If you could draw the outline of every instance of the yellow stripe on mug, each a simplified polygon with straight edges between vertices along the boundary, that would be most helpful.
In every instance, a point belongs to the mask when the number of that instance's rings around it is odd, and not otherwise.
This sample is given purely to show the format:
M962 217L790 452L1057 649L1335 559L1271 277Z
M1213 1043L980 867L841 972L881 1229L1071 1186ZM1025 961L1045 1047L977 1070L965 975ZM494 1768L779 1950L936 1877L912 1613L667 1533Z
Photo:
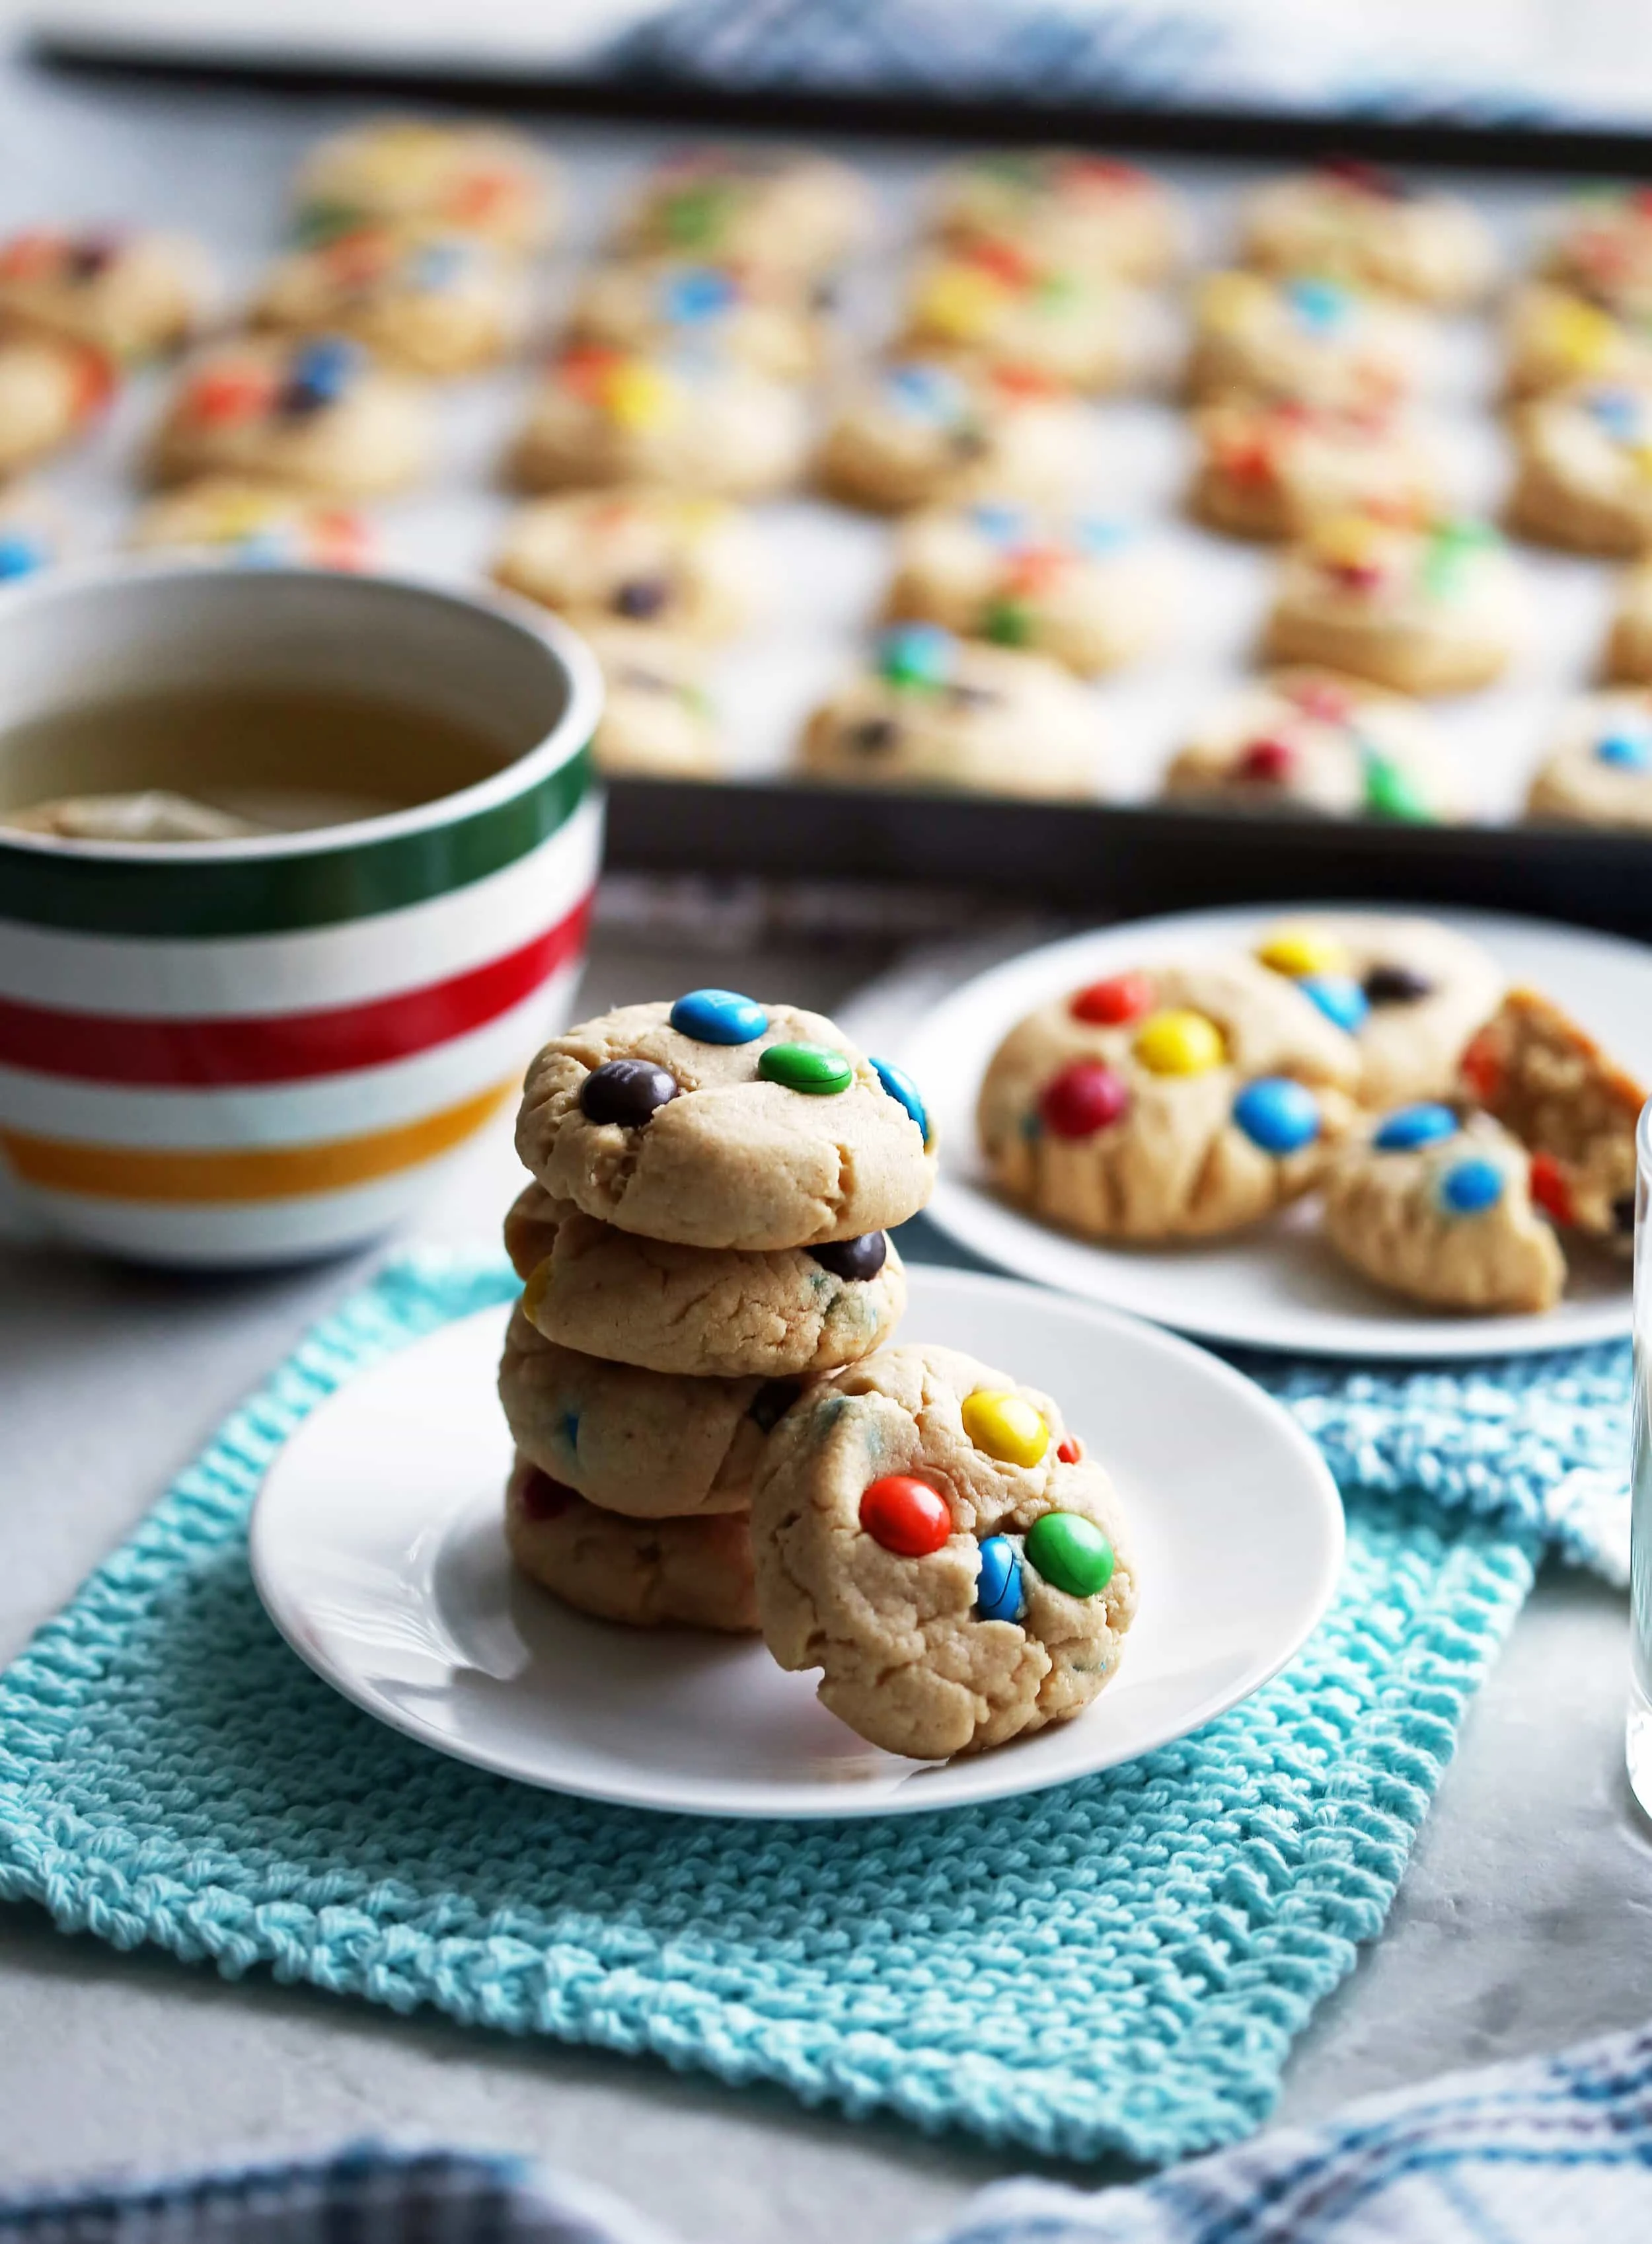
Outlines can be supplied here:
M408 1124L361 1136L287 1146L206 1150L139 1149L84 1144L0 1130L0 1145L18 1181L42 1190L129 1201L182 1205L260 1201L332 1192L366 1183L437 1158L475 1133L521 1086L515 1075L459 1104Z

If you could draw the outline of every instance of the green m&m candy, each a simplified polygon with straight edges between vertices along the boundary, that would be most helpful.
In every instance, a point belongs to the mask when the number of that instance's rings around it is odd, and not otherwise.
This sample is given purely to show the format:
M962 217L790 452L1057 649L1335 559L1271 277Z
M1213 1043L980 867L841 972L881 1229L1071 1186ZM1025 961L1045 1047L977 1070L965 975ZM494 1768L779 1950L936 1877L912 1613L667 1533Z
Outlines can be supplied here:
M854 1078L853 1065L842 1052L822 1045L802 1043L781 1043L765 1048L759 1059L759 1078L798 1092L813 1095L832 1095L848 1090Z
M1369 815L1408 823L1434 823L1433 813L1408 774L1387 760L1372 754L1367 757L1365 768L1365 806Z
M1105 1589L1114 1572L1115 1550L1098 1527L1081 1514L1055 1511L1039 1517L1027 1531L1024 1543L1024 1556L1037 1573L1055 1588L1076 1598L1089 1598Z

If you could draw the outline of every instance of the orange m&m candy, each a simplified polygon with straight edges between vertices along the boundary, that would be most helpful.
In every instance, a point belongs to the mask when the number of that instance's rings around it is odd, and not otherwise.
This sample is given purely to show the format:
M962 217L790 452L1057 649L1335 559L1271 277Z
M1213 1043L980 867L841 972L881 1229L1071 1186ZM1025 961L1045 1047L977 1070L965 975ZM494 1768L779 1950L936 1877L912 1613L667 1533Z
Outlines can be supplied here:
M867 1486L860 1504L860 1524L880 1546L900 1556L916 1558L934 1553L944 1545L952 1533L951 1514L944 1498L931 1484L911 1475L895 1474L882 1477Z
M1069 1011L1074 1018L1095 1025L1122 1025L1145 1016L1155 1006L1156 992L1150 978L1142 972L1129 972L1089 984L1075 993L1069 1002Z

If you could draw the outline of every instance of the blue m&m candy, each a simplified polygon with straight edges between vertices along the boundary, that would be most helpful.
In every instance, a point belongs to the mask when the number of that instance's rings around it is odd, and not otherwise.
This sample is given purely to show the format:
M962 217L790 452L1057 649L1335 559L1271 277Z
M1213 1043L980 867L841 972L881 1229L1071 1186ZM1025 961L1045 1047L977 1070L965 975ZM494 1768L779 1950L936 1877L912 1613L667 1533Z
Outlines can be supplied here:
M0 582L13 580L31 573L43 564L46 557L43 547L36 539L17 531L0 531Z
M1300 1084L1289 1078L1263 1078L1246 1085L1235 1098L1232 1112L1234 1122L1261 1152L1283 1159L1313 1142L1321 1129L1318 1105L1311 1092Z
M1437 1189L1440 1205L1446 1213L1455 1215L1474 1215L1494 1206L1502 1197L1506 1186L1505 1173L1498 1165L1482 1157L1470 1157L1454 1164L1440 1177Z
M945 684L953 669L957 645L953 633L936 624L916 623L895 626L883 632L878 643L877 666L882 678L899 686L934 687Z
M1350 305L1348 291L1335 282L1305 276L1287 282L1285 294L1293 313L1303 324L1317 331L1328 332L1338 326L1346 316Z
M1361 983L1347 975L1324 973L1301 977L1297 985L1333 1024L1352 1034L1358 1031L1365 1024L1371 1008Z
M1025 1608L1021 1559L1013 1542L1005 1535L994 1535L980 1544L980 1567L977 1582L976 1614L982 1620L1019 1620Z
M927 1150L931 1141L931 1135L925 1103L914 1083L906 1072L893 1064L869 1055L869 1063L885 1092L902 1107L920 1129Z
M765 1009L749 997L725 989L706 988L690 992L678 998L671 1009L670 1024L674 1030L701 1043L732 1046L750 1043L763 1034L770 1024Z
M1136 534L1133 525L1119 519L1091 515L1075 517L1072 525L1073 539L1079 550L1089 556L1097 557L1115 551L1130 542Z
M291 413L304 414L334 402L343 395L361 362L363 355L357 344L343 337L325 337L307 344L294 357L281 396L282 409Z
M736 288L730 276L712 267L691 267L674 276L665 286L664 309L667 318L677 323L693 324L718 318L735 303Z
M887 394L899 407L918 418L944 422L957 419L964 410L968 395L961 380L949 370L932 364L910 362L890 368L885 379Z
M981 504L971 508L969 517L972 524L995 545L1007 548L1013 547L1025 541L1028 525L1026 514L1019 508L996 504Z
M1615 732L1603 736L1595 743L1594 753L1596 760L1614 768L1642 772L1652 767L1652 737L1624 732Z
M1460 1125L1452 1109L1441 1103L1421 1102L1395 1110L1386 1117L1373 1135L1372 1145L1379 1152L1411 1152L1443 1141L1456 1134Z

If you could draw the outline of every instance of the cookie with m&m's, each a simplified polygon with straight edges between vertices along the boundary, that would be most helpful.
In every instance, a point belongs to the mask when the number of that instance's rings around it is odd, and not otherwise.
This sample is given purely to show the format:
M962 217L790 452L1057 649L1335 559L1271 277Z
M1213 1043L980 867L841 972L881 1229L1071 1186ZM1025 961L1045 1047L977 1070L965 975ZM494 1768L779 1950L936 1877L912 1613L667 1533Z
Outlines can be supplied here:
M325 241L356 226L381 221L454 229L522 254L544 247L560 219L561 184L555 164L523 136L496 125L388 117L369 122L317 144L306 159L294 182L293 235L301 245Z
M1044 1004L1010 1030L988 1065L976 1110L979 1141L994 1183L1006 1197L1046 1221L1088 1238L1147 1242L1218 1236L1254 1222L1311 1188L1353 1120L1361 1062L1352 1036L1303 991L1242 954L1156 964L1114 973Z
M241 477L206 477L155 496L139 510L128 542L138 551L178 548L216 551L226 559L254 564L361 570L374 564L379 543L373 525L359 512L298 492Z
M769 1650L786 1670L821 1669L820 1702L871 1744L923 1760L986 1749L1078 1715L1115 1676L1139 1594L1123 1508L1114 1486L1047 1396L950 1348L912 1346L884 1348L808 1389L774 1428L754 1476L751 1522L759 1619Z
M904 352L846 388L827 427L817 463L818 478L827 495L853 506L893 514L923 506L1010 500L1062 504L1084 478L1094 451L1094 429L1085 406L1046 375L1006 364L974 365Z
M1173 606L1176 578L1163 548L1128 518L1102 511L1019 507L1001 501L923 511L902 523L896 539L893 574L883 608L886 620L928 622L993 645L1046 654L1080 673L1104 673L1135 660L1163 633Z
M526 330L529 299L519 265L485 240L461 232L365 221L319 243L287 251L269 269L253 298L249 321L257 328L298 335L345 334L367 345L382 364L415 375L437 378L462 375L494 365L516 347Z
M674 253L814 280L828 274L866 242L872 230L873 213L870 187L851 167L813 152L774 147L711 145L682 150L655 166L640 184L622 215L614 246L624 258Z
M1550 218L1537 266L1541 276L1620 318L1636 321L1652 314L1652 191L1638 184L1598 186L1579 192Z
M583 627L600 623L643 625L700 639L721 639L745 630L761 609L766 561L761 537L748 516L725 502L669 490L640 488L610 491L580 492L533 502L519 509L509 524L492 571L497 582L565 615Z
M567 333L577 339L643 350L671 348L682 341L708 347L782 381L806 381L819 373L828 354L828 331L806 280L766 267L711 260L684 254L664 254L596 265L577 284L567 319Z
M1466 198L1418 187L1400 175L1372 164L1347 159L1265 182L1247 196L1240 213L1239 243L1242 262L1269 273L1322 275L1379 289L1438 308L1463 308L1484 296L1496 274L1497 255L1486 222Z
M1419 524L1389 522L1366 515L1337 515L1320 519L1284 558L1264 638L1264 659L1276 663L1322 666L1353 674L1399 693L1424 697L1474 690L1498 678L1511 660L1527 619L1527 603L1517 565L1497 531L1477 521L1448 517Z
M603 671L605 700L591 748L599 768L606 773L664 778L714 776L723 769L725 750L724 734L708 684L705 649L679 636L646 625L609 622L584 625L584 635Z
M109 361L84 345L43 334L0 335L0 477L9 477L58 450L79 434L111 396L115 382Z
M1521 535L1538 542L1606 557L1636 555L1652 544L1652 375L1642 379L1578 382L1529 402L1515 416L1516 475L1507 509L1511 524Z
M1427 335L1416 314L1342 281L1298 274L1279 278L1236 270L1209 275L1196 297L1194 337L1187 369L1187 389L1200 402L1236 394L1271 400L1293 400L1339 411L1386 412L1417 392L1426 361Z
M905 1305L907 1282L900 1256L882 1231L805 1248L757 1253L683 1247L619 1231L529 1185L505 1219L505 1243L525 1287L523 1310L537 1331L551 1341L608 1360L693 1377L801 1377L839 1368L891 1339Z
M1460 1093L1478 1102L1520 1141L1532 1157L1531 1193L1552 1221L1591 1235L1626 1254L1632 1250L1635 1213L1637 1124L1647 1091L1554 1003L1529 987L1513 989L1461 1054Z
M1170 801L1270 814L1384 819L1410 824L1428 824L1459 814L1462 795L1431 714L1419 703L1330 670L1297 667L1246 683L1225 693L1198 722L1166 770L1163 793Z
M544 370L510 456L509 471L517 486L532 492L646 483L728 498L769 497L797 482L806 463L808 436L807 404L798 389L720 353L683 342L661 350L629 350L615 345L576 341L561 351Z
M1433 447L1402 411L1389 409L1339 409L1303 402L1231 395L1198 410L1191 420L1197 455L1186 504L1195 518L1231 535L1271 541L1300 537L1325 517L1355 512L1403 522L1427 520L1440 512L1443 483Z
M1084 797L1095 794L1104 734L1098 702L1087 687L1047 656L960 639L936 624L892 625L880 634L871 661L818 706L807 722L799 748L799 768L808 776L849 783L977 791L1028 797Z
M1027 368L1086 393L1112 393L1142 386L1168 362L1169 339L1162 308L1143 292L1112 274L1049 262L1015 239L979 237L940 245L920 260L909 283L898 349Z
M1622 317L1572 290L1535 281L1514 292L1504 317L1505 395L1514 404L1585 381L1644 384L1652 380L1652 299L1639 321Z
M1325 1183L1323 1234L1343 1260L1385 1290L1437 1309L1487 1314L1536 1314L1553 1307L1565 1286L1566 1261L1552 1226L1533 1204L1530 1157L1490 1115L1440 1101L1391 1109L1340 1152Z
M933 1132L920 1093L895 1065L860 1054L826 1017L722 990L695 990L674 1001L630 1005L574 1027L545 1045L530 1065L516 1127L517 1153L546 1192L626 1231L686 1246L768 1252L857 1239L904 1221L927 1201L934 1179Z
M1291 982L1354 1038L1361 1062L1359 1095L1367 1106L1382 1107L1449 1095L1455 1089L1459 1061L1470 1039L1496 1009L1507 979L1490 953L1462 931L1428 919L1400 914L1331 911L1279 921L1262 929L1252 948L1257 962Z
M1652 832L1652 689L1621 688L1576 699L1562 714L1553 744L1533 777L1527 797L1526 814L1534 822Z
M210 474L281 484L304 491L351 497L389 493L418 479L430 459L435 431L428 402L420 386L372 364L360 342L343 335L299 339L250 335L214 347L183 370L152 441L150 463L156 480L169 484Z
M1050 264L1078 267L1150 285L1163 280L1182 263L1187 250L1187 225L1179 199L1164 182L1135 166L1085 150L1035 149L997 152L965 159L941 171L927 198L933 232L946 241L1011 240Z
M516 1569L562 1602L597 1619L637 1628L690 1627L731 1634L753 1634L757 1627L749 1524L744 1511L639 1519L595 1505L520 1453L506 1485L504 1537Z
M199 245L183 236L118 228L69 231L34 227L0 242L0 322L8 329L54 335L90 347L117 363L148 359L181 345L198 329L206 314L212 288L211 266Z

